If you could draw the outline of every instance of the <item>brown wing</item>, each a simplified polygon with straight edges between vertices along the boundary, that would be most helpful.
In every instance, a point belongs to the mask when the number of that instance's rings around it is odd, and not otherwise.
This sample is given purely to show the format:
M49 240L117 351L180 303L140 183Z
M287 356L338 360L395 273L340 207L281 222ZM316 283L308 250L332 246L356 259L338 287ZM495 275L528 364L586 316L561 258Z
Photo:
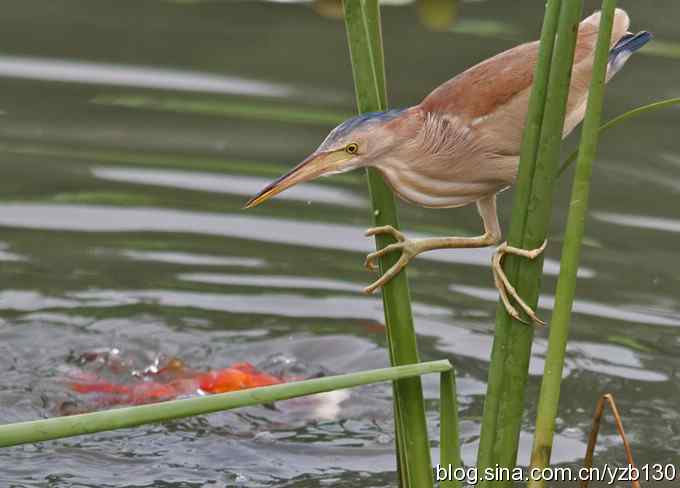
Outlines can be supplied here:
M517 46L474 66L438 87L421 102L421 106L426 112L447 113L461 117L469 121L492 114L497 108L507 104L515 97L528 90L533 82L533 75L538 54L538 41ZM599 26L599 11L580 23L574 63L575 67L592 56ZM615 43L628 30L628 15L620 9L616 13L616 19L612 39ZM524 118L525 114L516 114Z
M426 112L447 113L470 120L486 116L496 108L508 102L513 96L529 87L533 80L533 72L537 57L538 42L532 42L515 47L474 66L441 85L432 92L421 102L421 106Z

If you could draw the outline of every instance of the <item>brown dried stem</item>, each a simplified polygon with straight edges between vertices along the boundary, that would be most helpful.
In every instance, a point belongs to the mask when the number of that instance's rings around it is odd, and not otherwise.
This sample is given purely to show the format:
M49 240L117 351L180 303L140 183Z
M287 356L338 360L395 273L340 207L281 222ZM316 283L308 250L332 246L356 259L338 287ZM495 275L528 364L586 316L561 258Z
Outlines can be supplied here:
M613 395L608 393L603 395L598 401L593 417L593 421L585 458L583 467L588 469L592 468L594 451L597 441L605 405L608 404L613 414L617 430L622 440L628 464L632 467L637 468L633 458L632 452L623 427L621 416L616 405ZM585 477L581 481L580 488L588 488L589 479ZM639 480L631 480L632 488L640 488Z

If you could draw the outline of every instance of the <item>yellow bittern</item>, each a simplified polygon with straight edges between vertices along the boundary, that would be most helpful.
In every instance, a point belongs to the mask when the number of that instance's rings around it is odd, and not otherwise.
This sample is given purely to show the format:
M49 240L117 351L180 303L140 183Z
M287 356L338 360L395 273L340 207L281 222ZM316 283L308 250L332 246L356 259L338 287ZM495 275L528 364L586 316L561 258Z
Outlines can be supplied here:
M266 187L246 204L246 208L253 207L294 185L326 174L342 172L357 168L372 167L379 171L396 194L406 201L426 207L440 208L459 207L475 202L484 226L484 234L477 237L444 237L410 240L391 226L370 228L365 235L390 234L398 241L368 255L365 264L369 269L376 269L375 260L389 252L402 252L398 262L364 290L369 293L385 284L404 268L414 256L426 251L447 248L474 248L496 245L502 240L496 207L496 194L513 184L518 170L520 148L538 51L538 41L517 46L476 65L438 87L419 104L410 108L363 114L349 119L333 129L317 149L301 163ZM582 121L585 111L600 18L598 11L582 21L579 27L563 136L567 136ZM636 34L629 33L629 18L625 11L616 9L607 74L607 81L620 70L632 53L649 41L652 35L644 31ZM497 249L492 261L494 281L506 309L512 317L523 320L508 298L513 298L535 323L543 323L510 284L501 267L502 256L509 253L533 259L542 252L546 244L535 250L518 249L503 243Z

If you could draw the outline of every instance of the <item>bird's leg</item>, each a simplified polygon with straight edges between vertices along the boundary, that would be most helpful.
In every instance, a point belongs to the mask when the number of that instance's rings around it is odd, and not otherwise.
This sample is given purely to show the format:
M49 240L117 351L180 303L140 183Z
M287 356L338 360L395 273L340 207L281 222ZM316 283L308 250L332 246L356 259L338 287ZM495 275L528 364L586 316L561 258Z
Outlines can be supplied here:
M543 252L547 244L546 240L541 247L533 250L527 250L508 246L506 241L500 244L493 256L492 261L492 271L495 285L498 290L500 297L504 307L510 316L519 321L527 323L520 315L517 310L510 302L510 297L516 301L517 303L534 322L541 325L545 324L519 295L514 287L509 281L502 268L502 259L505 254L512 254L532 259L534 259ZM495 196L484 199L477 202L478 210L483 221L486 232L490 232L497 236L496 244L500 239L501 234L496 207L496 201Z
M397 242L367 255L364 265L370 270L377 270L375 260L388 253L401 250L401 255L398 261L390 268L376 281L363 290L367 293L371 293L388 282L402 270L416 255L429 250L459 248L478 248L491 246L496 244L500 241L501 233L496 211L496 199L494 195L482 199L477 202L478 209L483 221L485 234L475 237L447 237L420 239L407 239L402 233L390 226L385 226L368 229L366 236L389 234L393 236Z
M398 241L366 256L365 266L371 270L377 270L375 260L388 253L400 250L401 254L399 260L376 281L363 290L367 293L371 293L388 282L402 270L416 255L429 250L452 248L476 248L492 246L499 243L501 238L501 231L496 208L496 197L494 195L478 200L477 205L484 226L485 234L475 237L451 237L420 239L408 239L400 232L390 226L385 226L368 229L366 236L382 234L390 234ZM492 266L494 282L506 311L514 318L520 321L525 322L510 301L511 296L535 323L545 324L519 295L516 290L509 281L502 268L502 259L505 254L512 254L533 259L542 253L546 246L547 240L541 247L533 250L525 250L509 246L505 243L501 244L493 255Z

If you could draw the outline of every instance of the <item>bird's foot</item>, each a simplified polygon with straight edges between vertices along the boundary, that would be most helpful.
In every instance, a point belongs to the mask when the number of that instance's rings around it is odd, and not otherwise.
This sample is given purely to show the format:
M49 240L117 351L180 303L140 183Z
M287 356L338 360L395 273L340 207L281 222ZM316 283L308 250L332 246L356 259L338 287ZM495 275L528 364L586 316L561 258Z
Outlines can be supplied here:
M370 294L387 283L397 275L410 261L414 257L421 252L417 241L408 239L402 233L391 226L387 225L368 229L365 234L367 237L384 234L390 235L397 241L367 255L364 264L366 268L372 271L378 270L377 259L391 252L401 251L401 254L397 262L392 266L377 280L370 285L364 288L364 292Z
M492 267L495 285L499 292L503 305L510 316L528 325L532 325L521 317L517 310L510 302L509 297L512 297L533 322L534 324L545 325L545 322L538 317L534 311L519 295L516 290L509 281L502 268L502 259L505 254L511 254L528 258L533 260L543 252L547 245L547 239L540 247L532 250L527 250L508 246L506 242L502 243L496 250L492 259Z

